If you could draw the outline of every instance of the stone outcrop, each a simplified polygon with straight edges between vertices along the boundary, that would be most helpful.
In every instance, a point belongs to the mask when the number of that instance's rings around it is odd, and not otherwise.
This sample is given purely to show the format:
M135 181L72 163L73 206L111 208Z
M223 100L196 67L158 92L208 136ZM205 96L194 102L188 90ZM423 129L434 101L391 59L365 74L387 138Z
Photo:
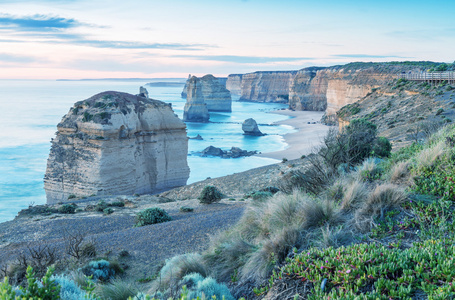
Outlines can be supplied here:
M240 100L260 102L275 102L288 103L289 91L290 84L294 78L297 71L278 71L274 72L257 72L245 74L242 76L241 87L241 93Z
M222 158L236 158L255 155L259 152L256 151L252 151L242 150L241 148L235 147L231 147L231 149L227 151L217 147L211 146L209 146L201 152L201 156L205 157L206 156L218 156Z
M202 92L203 87L201 81L197 77L193 76L188 82L187 95L187 101L184 107L183 121L188 122L208 122L210 117L206 103L204 102L203 91Z
M187 160L188 142L185 124L175 115L170 105L159 101L120 92L103 92L83 101L77 102L57 126L58 130L51 146L44 183L48 204L68 201L68 197L73 194L77 196L156 193L173 187L185 185L189 175Z
M149 98L149 94L146 88L145 88L141 86L139 90L139 94L137 96L148 98Z
M202 93L203 99L206 104L209 111L228 112L232 112L232 103L230 91L225 88L226 78L221 79L216 78L212 75L208 74L199 79L202 85Z
M226 84L226 88L230 91L231 95L241 95L241 92L242 74L230 74L227 78Z
M187 92L189 80L190 80L192 76L190 75L192 74L189 74L187 79L183 88L183 91L181 93L181 98L186 99L187 97Z
M247 119L242 123L242 130L243 130L245 135L260 136L264 135L263 134L259 129L257 124L255 120L251 118Z
M209 111L222 111L231 112L231 96L230 91L226 87L227 82L228 78L224 77L215 77L209 74L198 79L202 80L203 88L202 86L202 91L204 99L208 107ZM187 99L188 95L188 88L190 81L193 76L189 75L189 76L184 86L181 96L182 98Z

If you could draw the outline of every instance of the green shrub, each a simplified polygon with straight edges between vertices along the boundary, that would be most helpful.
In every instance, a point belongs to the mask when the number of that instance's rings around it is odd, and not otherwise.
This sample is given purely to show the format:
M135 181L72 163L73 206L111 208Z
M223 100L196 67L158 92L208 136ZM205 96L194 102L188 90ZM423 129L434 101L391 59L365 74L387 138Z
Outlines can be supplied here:
M117 202L113 202L109 204L109 206L116 207L123 207L125 206L125 202L123 201L115 201Z
M99 201L96 205L95 210L101 212L102 212L109 206L108 203L103 200Z
M282 163L284 163L288 161L288 159L286 158L282 158Z
M137 213L136 218L136 222L135 227L139 227L142 226L171 221L172 219L165 210L164 210L160 208L148 208Z
M257 191L251 194L251 198L254 200L263 200L271 197L274 195L271 192Z
M375 156L382 158L389 157L391 153L392 147L392 146L390 142L387 138L383 137L378 137L376 140L374 145L372 149L372 155Z
M115 274L115 272L111 267L109 262L105 260L99 260L95 261L91 261L85 266L81 269L85 276L92 276L93 280L107 281L112 278Z
M202 191L199 197L198 198L200 203L207 204L209 204L220 201L222 199L223 195L215 186L205 186Z
M115 211L110 207L108 207L104 209L103 212L104 215L108 215L113 213Z
M75 203L71 203L73 204L64 204L58 208L58 212L64 214L74 214L76 210L77 206Z
M436 117L437 116L443 113L444 111L444 109L443 108L439 108L436 113Z
M7 300L24 299L33 299L52 300L60 298L60 287L55 281L52 277L54 270L52 267L48 268L46 273L41 280L37 279L32 267L28 265L26 273L27 283L27 287L13 288L8 282L7 276L1 284L0 282L0 295L1 299Z
M76 198L76 195L72 194L71 193L68 197L68 201L69 199L73 199Z
M132 285L120 280L115 280L105 285L101 285L97 288L96 293L101 299L118 300L124 300L134 296L138 293L137 288L133 287Z
M188 207L183 206L182 208L181 206L179 210L182 212L193 212L194 210L194 208Z
M198 273L193 273L185 276L180 283L180 285L185 285L188 289L187 299L203 299L205 296L205 299L210 299L213 297L215 299L234 300L234 298L231 294L228 288L223 284L217 283L216 280L210 277L205 278Z

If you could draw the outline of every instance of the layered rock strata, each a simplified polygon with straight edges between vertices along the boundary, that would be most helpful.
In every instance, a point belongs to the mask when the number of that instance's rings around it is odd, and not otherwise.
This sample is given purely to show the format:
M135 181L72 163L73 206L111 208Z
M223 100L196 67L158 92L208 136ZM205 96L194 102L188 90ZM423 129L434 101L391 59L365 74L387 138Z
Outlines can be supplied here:
M248 119L246 119L242 124L242 130L243 130L245 135L260 136L264 135L263 134L259 129L257 123L254 119L250 118Z
M202 92L203 87L201 81L197 77L193 76L188 82L187 95L187 101L184 107L183 121L188 122L208 122L210 117L206 103L204 102L203 91Z
M156 193L173 187L185 185L189 176L189 169L187 163L188 142L185 124L176 116L170 106L160 101L118 92L103 92L83 101L76 102L69 112L57 126L58 130L51 146L44 183L48 204L67 201L70 195L77 196Z
M243 74L230 74L227 78L226 84L226 88L230 91L231 95L241 95L241 86Z
M231 95L229 91L225 86L226 82L226 78L220 79L216 78L212 75L208 74L199 79L202 85L202 96L204 101L207 105L208 111L228 112L232 112L232 102Z
M242 76L241 85L241 93L240 100L260 102L275 102L288 103L289 91L290 85L295 76L298 71L278 71L274 72L257 72L245 74Z

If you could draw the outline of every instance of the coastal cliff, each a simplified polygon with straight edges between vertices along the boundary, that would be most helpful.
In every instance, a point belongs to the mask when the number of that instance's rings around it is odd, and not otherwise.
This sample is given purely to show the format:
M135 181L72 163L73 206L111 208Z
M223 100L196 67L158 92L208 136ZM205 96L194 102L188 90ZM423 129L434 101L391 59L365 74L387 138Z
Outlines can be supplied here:
M241 77L241 91L240 100L260 102L275 102L288 103L289 88L293 79L297 73L297 71L275 71L273 72L257 72L245 74Z
M226 84L226 88L230 91L232 95L240 95L241 93L241 86L243 74L230 74L227 78Z
M189 175L189 168L187 164L187 152L188 144L185 124L175 115L171 107L166 103L144 97L111 91L101 93L83 101L76 102L58 125L58 131L52 143L44 179L44 185L48 204L67 201L70 195L78 196L152 193L179 186L185 185Z
M328 116L333 116L343 106L356 102L369 94L375 88L389 84L392 80L397 78L397 73L420 70L418 66L395 63L352 63L345 65L326 67L310 67L295 71L265 72L257 72L240 75L234 74L228 76L227 86L231 91L237 91L240 86L240 100L260 102L275 102L288 103L290 108L294 110L325 111Z
M225 88L226 82L226 78L217 78L212 75L208 74L199 79L202 85L202 94L203 100L206 104L209 111L231 112L232 110L232 102L231 95L228 89ZM192 81L190 81L190 85Z
M206 103L204 102L203 93L202 89L203 89L202 83L197 77L193 76L188 82L187 86L187 101L184 107L183 121L188 122L208 122L210 118Z

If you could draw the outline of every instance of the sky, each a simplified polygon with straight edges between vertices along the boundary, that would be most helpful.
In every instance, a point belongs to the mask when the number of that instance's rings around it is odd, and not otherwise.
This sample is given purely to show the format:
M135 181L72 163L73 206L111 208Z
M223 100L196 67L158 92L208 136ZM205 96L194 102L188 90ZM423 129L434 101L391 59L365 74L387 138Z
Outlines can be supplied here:
M387 61L428 60L440 62L453 62L455 58L455 1L449 0L420 1L394 0L371 1L365 0L184 0L121 0L0 0L0 79L71 79L96 78L184 78L191 74L199 76L210 73L216 76L270 70L296 70L311 66L327 66L359 61Z

